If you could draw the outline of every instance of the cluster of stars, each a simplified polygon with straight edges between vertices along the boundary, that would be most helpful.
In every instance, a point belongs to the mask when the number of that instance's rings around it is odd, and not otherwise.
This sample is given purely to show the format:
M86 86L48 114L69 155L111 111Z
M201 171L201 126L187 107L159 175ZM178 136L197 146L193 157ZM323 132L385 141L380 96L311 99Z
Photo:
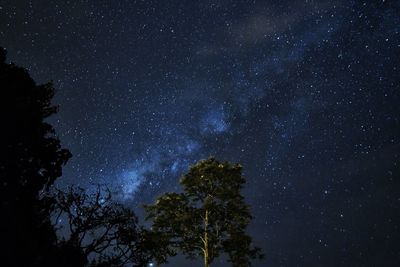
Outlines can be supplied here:
M244 194L252 209L254 220L249 230L256 245L262 247L267 256L265 262L255 262L254 266L391 266L398 264L398 252L395 248L399 235L400 198L398 194L400 113L399 102L400 5L395 1L227 1L117 1L50 1L46 3L25 0L0 3L0 38L7 49L11 60L26 67L38 83L53 80L58 92L54 100L60 107L59 115L50 119L65 146L74 154L58 184L61 188L76 183L89 189L98 184L106 184L116 192L117 199L137 210L138 204L151 202L159 193L178 189L178 178L193 162L211 155L242 164L248 181ZM182 266L187 263L180 257L171 261L171 266ZM217 266L230 266L222 262Z

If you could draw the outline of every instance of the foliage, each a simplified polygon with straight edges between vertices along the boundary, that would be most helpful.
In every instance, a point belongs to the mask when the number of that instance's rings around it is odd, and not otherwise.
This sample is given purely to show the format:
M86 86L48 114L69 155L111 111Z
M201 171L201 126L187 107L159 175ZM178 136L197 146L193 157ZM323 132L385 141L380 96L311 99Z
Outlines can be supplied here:
M138 220L134 213L121 205L112 202L110 192L97 191L92 195L86 194L82 189L72 188L68 192L57 191L54 196L49 190L57 178L61 176L63 166L71 156L69 151L62 148L53 128L46 120L51 115L57 112L57 108L50 103L55 91L52 84L37 85L25 69L18 67L11 63L6 63L6 51L0 47L0 118L2 122L0 160L0 211L2 215L0 226L2 242L0 266L31 267L59 266L63 267L96 266L146 266L153 257L159 262L165 262L168 248L159 236L138 226ZM57 237L56 231L63 234L62 240Z
M57 254L57 249L54 245L55 241L55 235L48 219L48 211L41 200L40 194L48 189L61 174L62 167L71 156L70 151L62 149L53 127L44 120L57 111L57 107L51 105L51 100L54 94L54 89L51 83L37 85L25 69L18 67L11 63L6 63L6 51L0 47L0 116L2 127L0 142L0 210L2 217L0 225L2 241L5 246L1 249L2 259L2 266L43 266L52 265L53 256ZM24 257L14 257L17 252Z
M58 190L54 199L50 199L53 203L52 212L54 225L58 230L59 234L63 235L63 239L59 242L59 246L63 247L78 248L86 263L91 261L90 266L146 266L153 258L157 258L161 263L164 249L159 244L152 233L146 230L138 225L138 220L134 213L129 209L112 201L111 192L106 188L99 188L92 194L86 194L84 190L80 188L70 187L67 192Z
M146 206L147 219L153 219L153 230L163 236L169 241L169 245L175 252L180 251L192 258L202 254L204 261L204 266L208 266L223 253L227 253L233 266L251 266L250 260L262 257L259 248L252 247L251 238L244 232L252 218L249 208L240 192L244 185L245 179L242 175L242 168L239 164L233 165L227 162L220 162L213 158L201 161L191 167L188 173L181 178L180 182L183 187L183 193L167 193L156 200L155 204Z

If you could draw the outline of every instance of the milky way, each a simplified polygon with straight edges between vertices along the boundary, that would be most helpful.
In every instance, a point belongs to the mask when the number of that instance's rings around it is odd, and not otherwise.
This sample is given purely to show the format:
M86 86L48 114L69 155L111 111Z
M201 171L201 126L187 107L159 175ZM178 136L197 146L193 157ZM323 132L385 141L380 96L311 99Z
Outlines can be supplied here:
M244 193L253 211L254 219L249 230L255 244L263 249L267 259L253 266L400 266L400 252L398 248L400 220L399 160L400 154L400 74L400 5L398 1L228 1L222 0L182 1L0 1L0 45L7 48L9 60L29 69L32 76L39 82L53 80L57 91L55 102L61 107L58 115L50 119L65 146L74 154L58 183L59 188L78 183L89 190L99 183L109 185L116 193L116 198L141 213L140 203L148 203L163 192L179 190L178 180L190 164L211 155L243 165L248 182ZM173 264L183 264L179 257ZM230 266L221 262L215 266Z

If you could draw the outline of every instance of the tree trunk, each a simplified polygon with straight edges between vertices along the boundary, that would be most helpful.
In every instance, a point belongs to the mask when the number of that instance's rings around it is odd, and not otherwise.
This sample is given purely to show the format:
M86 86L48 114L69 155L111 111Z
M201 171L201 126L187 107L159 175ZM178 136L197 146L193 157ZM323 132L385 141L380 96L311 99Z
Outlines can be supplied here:
M208 235L208 211L207 208L205 212L204 225L204 267L210 267L209 260L209 252Z

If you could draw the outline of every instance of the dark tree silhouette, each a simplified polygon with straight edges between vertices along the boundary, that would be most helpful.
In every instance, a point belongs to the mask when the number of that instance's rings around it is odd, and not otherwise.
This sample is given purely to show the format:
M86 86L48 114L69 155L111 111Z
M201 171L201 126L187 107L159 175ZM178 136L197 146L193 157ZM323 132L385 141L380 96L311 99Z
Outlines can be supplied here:
M6 63L6 51L0 47L0 117L2 125L0 159L0 209L1 215L0 226L2 246L0 250L0 266L36 267L57 266L64 267L97 266L146 266L153 258L158 262L165 262L168 249L159 236L139 226L137 218L132 211L111 201L111 194L107 190L104 195L100 190L89 196L81 189L72 188L66 192L49 190L56 179L61 176L63 166L71 156L69 151L61 148L60 143L52 126L44 120L57 111L57 107L51 105L54 89L51 83L37 85L25 69L18 67L11 63ZM57 231L61 232L62 238L57 237ZM64 220L60 225L59 220Z
M90 262L89 266L146 266L154 259L160 262L165 261L166 246L161 246L158 237L138 225L138 220L134 213L129 209L120 204L113 202L111 192L106 188L98 187L97 191L91 194L87 194L84 189L71 187L67 192L58 190L53 203L53 224L58 230L59 235L63 236L58 245L61 247L71 248L75 248L75 251L80 251L81 255L84 259L85 264Z
M50 266L54 256L57 252L54 246L55 240L55 235L48 218L48 211L41 200L41 192L46 191L61 174L62 167L71 156L68 150L62 148L52 126L44 120L58 111L50 102L54 94L54 89L51 83L37 85L25 69L18 67L11 63L6 63L6 51L0 47L0 112L1 124L0 177L1 181L0 185L1 231L2 243L0 265L5 266Z
M227 253L233 266L240 267L251 266L250 260L262 257L259 249L252 246L251 237L244 232L252 217L249 210L249 206L245 204L244 199L240 192L246 180L242 175L242 168L239 164L233 165L227 162L220 162L212 157L208 159L200 161L190 168L189 172L181 178L180 182L183 187L183 193L167 193L157 199L155 204L147 206L148 218L153 220L153 230L161 236L168 240L170 248L185 254L191 259L200 254L204 260L204 266L209 267L213 261L222 253Z

